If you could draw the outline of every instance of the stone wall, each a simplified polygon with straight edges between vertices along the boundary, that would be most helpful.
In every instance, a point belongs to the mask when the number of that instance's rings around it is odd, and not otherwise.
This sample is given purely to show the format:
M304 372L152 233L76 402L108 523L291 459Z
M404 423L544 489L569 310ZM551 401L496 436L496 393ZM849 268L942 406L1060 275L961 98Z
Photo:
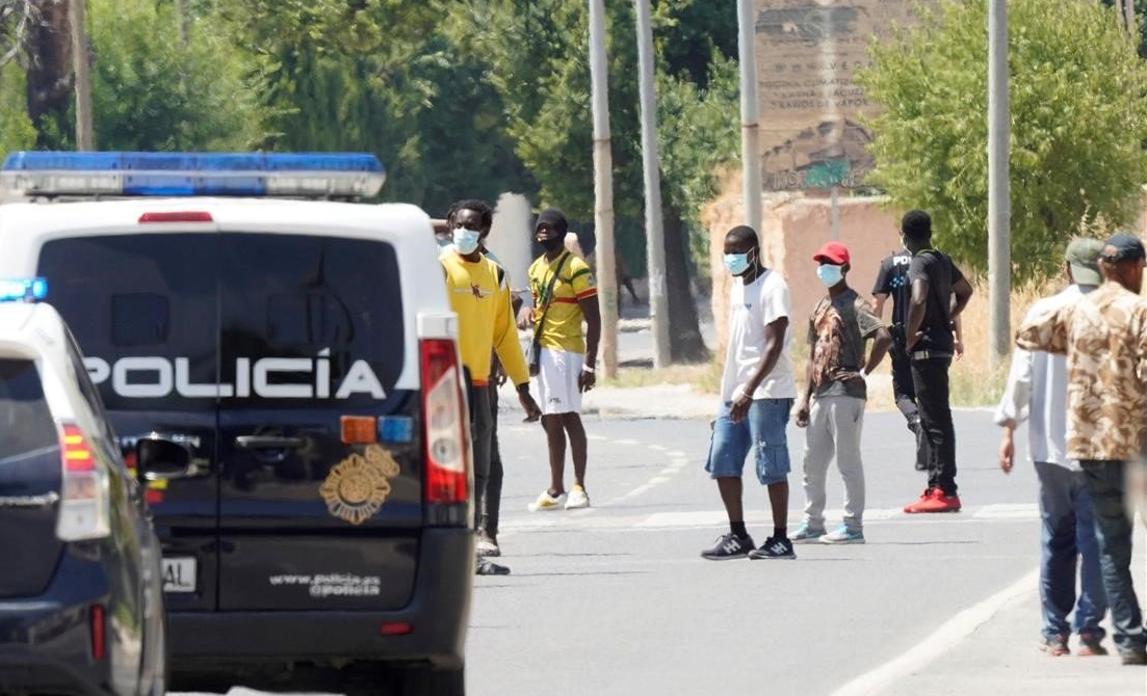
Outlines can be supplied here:
M765 195L764 203L762 246L765 264L783 273L790 288L796 340L804 340L807 320L815 304L826 292L814 273L816 266L811 257L822 244L831 239L831 212L829 200L792 195ZM839 201L841 241L849 247L852 259L848 282L864 297L870 297L881 259L899 246L898 229L899 212L888 208L883 198L843 198ZM731 279L722 265L724 234L742 219L742 205L739 186L730 186L722 197L706 207L703 218L710 233L710 265L713 276L712 309L717 328L718 351L722 351L727 340L728 300Z

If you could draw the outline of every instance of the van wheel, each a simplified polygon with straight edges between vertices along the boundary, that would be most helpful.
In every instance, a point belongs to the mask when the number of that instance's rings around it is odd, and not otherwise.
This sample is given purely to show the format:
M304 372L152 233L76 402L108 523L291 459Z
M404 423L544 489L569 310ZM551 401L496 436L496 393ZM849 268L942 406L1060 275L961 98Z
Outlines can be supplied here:
M465 672L464 665L453 669L438 669L428 666L422 666L404 669L401 676L401 696L465 696Z

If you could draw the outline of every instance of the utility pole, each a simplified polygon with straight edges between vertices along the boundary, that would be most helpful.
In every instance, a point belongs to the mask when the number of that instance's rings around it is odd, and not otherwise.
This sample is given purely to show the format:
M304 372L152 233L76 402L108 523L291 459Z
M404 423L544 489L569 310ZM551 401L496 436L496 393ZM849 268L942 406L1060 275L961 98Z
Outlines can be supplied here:
M599 349L605 379L615 378L617 371L617 332L618 306L615 249L611 141L608 96L608 69L605 44L605 13L603 0L589 0L589 35L592 105L596 251L598 290L598 298L601 315L602 333Z
M654 341L653 363L655 368L666 367L671 361L662 202L660 188L659 155L657 138L656 101L654 75L655 62L651 21L650 0L634 0L636 6L638 54L640 78L641 135L644 178L647 261L650 311Z
M754 0L738 0L740 83L741 101L743 178L745 217L746 223L762 236L762 190L759 137L759 108L755 45L756 40Z
M1133 39L1137 36L1137 26L1134 4L1134 0L1123 0L1122 4L1123 6L1124 17L1128 34ZM1138 49L1138 44L1136 41L1135 45Z
M69 9L69 18L75 85L75 129L76 149L81 151L94 150L94 141L92 115L90 68L86 28L86 15L85 0L70 0Z
M988 80L988 185L989 189L988 212L988 252L990 319L989 328L990 360L993 367L1000 364L1008 357L1010 346L1010 201L1009 168L1010 128L1007 6L1005 0L989 0L988 31L989 41Z

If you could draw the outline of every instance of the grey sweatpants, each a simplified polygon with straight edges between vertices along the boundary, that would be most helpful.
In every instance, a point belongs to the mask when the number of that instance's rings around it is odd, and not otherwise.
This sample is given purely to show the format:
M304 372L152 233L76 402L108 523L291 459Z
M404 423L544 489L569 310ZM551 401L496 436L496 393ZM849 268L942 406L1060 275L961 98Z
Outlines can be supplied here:
M812 529L825 529L824 511L826 502L825 484L829 463L834 457L844 482L844 526L853 531L862 531L865 500L865 483L860 449L865 400L847 396L813 397L810 409L810 421L806 431L806 444L803 466L804 477L803 482L806 499L804 522Z

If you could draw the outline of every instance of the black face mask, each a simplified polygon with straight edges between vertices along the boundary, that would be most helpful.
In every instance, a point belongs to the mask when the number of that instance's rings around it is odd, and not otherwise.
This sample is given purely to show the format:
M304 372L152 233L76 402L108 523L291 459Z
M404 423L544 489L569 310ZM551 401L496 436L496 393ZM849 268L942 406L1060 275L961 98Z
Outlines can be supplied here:
M563 247L563 240L560 238L553 238L547 237L540 242L543 249L548 253L552 253Z

